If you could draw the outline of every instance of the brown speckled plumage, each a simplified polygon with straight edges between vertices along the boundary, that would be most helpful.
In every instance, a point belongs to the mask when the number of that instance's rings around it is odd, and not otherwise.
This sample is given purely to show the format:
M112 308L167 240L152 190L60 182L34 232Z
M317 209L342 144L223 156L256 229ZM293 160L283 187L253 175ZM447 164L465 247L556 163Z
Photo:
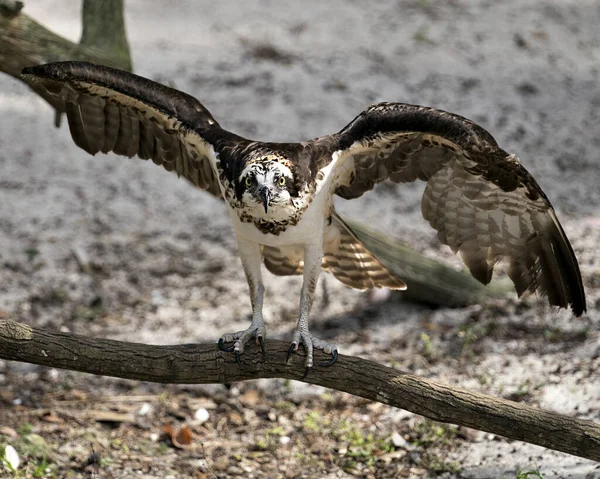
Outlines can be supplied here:
M508 260L508 273L519 293L537 291L547 295L551 304L571 308L577 316L586 310L584 291L576 257L548 199L540 187L515 156L503 151L488 132L473 122L455 114L416 105L385 103L369 107L338 133L302 143L266 143L248 140L222 129L209 112L193 97L132 74L85 63L67 62L27 68L23 78L52 93L64 107L75 144L92 154L111 151L121 155L148 159L180 175L239 209L241 222L253 223L262 234L279 236L300 221L316 193L319 182L327 183L324 171L335 160L335 168L327 170L333 177L328 195L336 194L347 199L359 197L384 179L399 183L422 180L427 182L422 201L423 217L437 230L439 239L460 254L475 278L484 283L490 282L495 263L503 259ZM243 211L241 173L251 162L262 162L267 158L278 160L293 172L293 180L287 187L292 199L289 218L281 219L257 218ZM393 286L390 273L348 232L336 221L342 240L337 249L324 249L323 266L332 270L341 281L354 287ZM302 263L286 256L278 246L264 246L263 251L266 266L277 274L296 274L302 271ZM373 274L362 275L353 270L355 266L373 270Z

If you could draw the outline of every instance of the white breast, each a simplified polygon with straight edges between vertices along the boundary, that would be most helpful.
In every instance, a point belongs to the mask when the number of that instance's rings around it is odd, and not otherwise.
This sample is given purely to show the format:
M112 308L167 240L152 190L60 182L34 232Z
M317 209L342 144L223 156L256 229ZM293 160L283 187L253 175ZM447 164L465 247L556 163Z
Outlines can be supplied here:
M233 222L236 233L239 237L256 242L263 245L274 246L299 245L316 242L320 236L322 237L325 218L331 199L331 195L322 190L316 197L303 213L299 221L296 225L290 225L278 235L262 232L251 222L244 222L240 221L237 212L230 207L228 208Z
M335 184L333 172L338 158L334 153L334 159L323 171L323 179L317 182L314 199L304 211L298 223L288 227L278 235L261 232L254 224L240 221L237 212L228 206L237 236L263 245L279 247L284 246L301 245L318 242L322 240L325 223L332 205L332 189Z

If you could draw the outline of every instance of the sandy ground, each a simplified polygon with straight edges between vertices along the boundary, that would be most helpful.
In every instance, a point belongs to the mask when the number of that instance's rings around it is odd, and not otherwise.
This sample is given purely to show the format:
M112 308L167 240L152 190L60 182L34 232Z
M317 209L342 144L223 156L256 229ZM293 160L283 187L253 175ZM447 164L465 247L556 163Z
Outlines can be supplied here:
M588 295L588 315L577 321L566 311L556 312L536 298L458 309L431 309L402 302L400 293L382 305L370 305L367 295L344 288L331 277L324 277L330 301L318 300L314 313L314 333L336 341L341 351L389 363L424 376L584 418L600 420L600 255L600 187L600 85L600 9L596 1L384 1L368 5L355 1L258 2L126 0L128 32L136 73L173 85L199 98L224 127L246 136L277 141L296 141L339 130L367 105L380 101L401 101L438 107L469 117L486 127L506 150L516 153L550 197L578 256ZM31 324L97 336L161 344L216 340L223 332L245 328L250 306L229 221L220 202L151 164L108 157L91 158L72 144L66 126L55 130L51 110L17 80L0 75L0 312ZM446 477L513 477L520 468L539 469L544 477L600 477L598 466L590 461L489 435L478 435L476 439L455 440L443 458L460 466ZM339 203L337 208L355 218L372 218L378 228L435 257L459 265L420 216L421 184L382 188L357 201ZM124 382L53 371L49 379L38 368L0 362L0 386L14 400L35 408L38 379L109 395ZM270 336L288 338L293 327L299 279L277 279L267 274L265 315ZM25 11L56 32L77 42L80 31L78 0L28 1ZM391 410L379 411L380 434L389 436L413 417ZM280 394L301 402L320 398L324 391L295 383ZM71 251L83 248L98 267L93 276L81 273ZM435 475L434 468L411 466L406 458L392 463L404 476ZM171 394L235 394L220 387L193 389L168 388ZM311 477L347 477L341 466L329 465ZM365 468L355 477L397 477L390 470ZM20 417L11 402L3 404L6 419ZM278 387L278 381L254 383L260 392ZM162 386L128 385L137 393L145 388L159 394ZM244 477L264 477L250 465ZM172 477L189 477L173 465ZM146 477L167 477L164 471Z

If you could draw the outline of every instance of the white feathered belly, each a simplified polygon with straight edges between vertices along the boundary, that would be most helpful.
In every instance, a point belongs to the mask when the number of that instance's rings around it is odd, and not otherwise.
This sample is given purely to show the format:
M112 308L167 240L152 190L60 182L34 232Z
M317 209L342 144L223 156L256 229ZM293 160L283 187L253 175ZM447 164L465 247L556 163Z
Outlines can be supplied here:
M253 222L241 222L236 211L229 207L229 210L237 236L263 245L278 247L292 245L301 245L318 242L322 239L325 222L331 206L331 195L326 193L326 188L322 188L311 203L302 214L297 224L287 226L285 230L276 235L271 233L264 233L257 228Z
M253 241L262 245L277 247L294 246L313 244L322 241L326 223L331 212L333 200L332 190L342 176L348 176L350 172L343 168L336 168L337 164L340 159L339 153L335 152L332 156L332 160L328 166L322 169L316 182L315 197L302 214L297 224L288 226L277 235L270 233L264 233L257 228L253 222L242 222L237 213L227 204L238 237Z

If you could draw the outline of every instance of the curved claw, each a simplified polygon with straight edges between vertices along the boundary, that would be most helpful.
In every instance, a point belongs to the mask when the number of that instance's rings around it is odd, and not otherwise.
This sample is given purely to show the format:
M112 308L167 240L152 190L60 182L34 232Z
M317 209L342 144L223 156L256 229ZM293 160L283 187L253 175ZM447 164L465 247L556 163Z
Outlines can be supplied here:
M331 360L323 363L321 363L317 364L321 367L327 367L331 366L337 362L338 358L338 354L337 350L334 349L331 354L332 356Z
M236 349L235 353L235 357L236 363L241 365L240 356L239 350L238 352Z
M264 340L262 336L258 336L258 340L263 356L266 354L265 351L265 349Z
M297 346L295 343L292 343L289 348L286 356L286 364L288 363L291 356L295 351Z
M228 347L224 346L224 343L223 338L220 338L217 343L218 347L221 351L228 352L232 352L234 351L234 347L233 345Z
M305 369L305 374L304 372L303 379L305 379L308 375L309 373L311 368L307 366Z

